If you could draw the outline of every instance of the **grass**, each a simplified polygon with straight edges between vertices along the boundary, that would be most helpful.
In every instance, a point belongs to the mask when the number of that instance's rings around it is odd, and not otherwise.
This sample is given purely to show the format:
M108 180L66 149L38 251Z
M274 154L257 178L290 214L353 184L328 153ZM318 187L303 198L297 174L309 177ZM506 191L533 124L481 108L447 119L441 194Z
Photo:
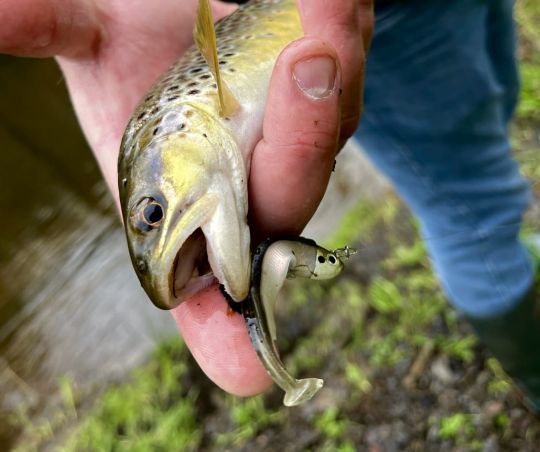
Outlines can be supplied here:
M149 363L134 373L130 382L120 386L112 388L102 395L94 407L91 416L87 416L76 428L64 447L65 451L92 450L124 450L128 451L169 450L171 444L178 446L179 450L196 450L201 440L201 432L197 424L196 402L198 397L198 388L186 388L182 383L188 371L185 346L178 340L161 346Z
M517 111L517 115L519 119L531 121L536 121L540 120L540 66L536 63L523 63L521 67L521 73L522 85L520 101Z
M411 380L410 369L416 368L410 384L413 388L421 381L432 356L444 356L464 365L472 362L476 355L476 340L469 334L464 334L459 321L444 301L429 267L424 247L419 242L414 221L409 218L408 230L409 238L387 252L381 259L374 274L364 276L368 283L358 284L354 273L344 275L339 284L319 285L296 283L289 289L291 302L278 309L278 324L286 331L290 320L315 318L306 327L309 334L284 334L280 344L287 367L296 375L326 376L326 386L320 397L328 402L318 402L293 410L281 406L282 394L277 389L267 395L248 399L240 399L228 395L202 381L184 346L178 341L163 345L146 365L135 371L129 382L111 388L98 399L89 412L82 414L77 397L67 383L63 382L64 410L72 421L66 430L70 433L62 439L62 450L232 450L255 447L258 441L290 435L295 442L294 434L300 431L310 437L306 444L316 445L317 450L354 450L366 423L366 412L358 406L374 407L371 398L384 396L386 404L392 404L392 398L381 384L387 374L396 376L395 368L400 366L399 380ZM386 234L404 235L403 208L395 198L390 198L383 208L364 204L357 209L370 214L362 217L367 223L360 228L364 237L374 237L382 231ZM431 422L437 428L439 440L470 446L476 441L475 430L471 428L471 414L456 412L434 417ZM506 382L503 372L491 363L489 390L493 397L499 397ZM337 232L354 243L353 233L344 229ZM423 350L427 350L426 362L417 365ZM384 414L388 405L375 409ZM48 441L55 437L54 432L49 432ZM497 422L504 425L504 417Z
M539 440L538 427L513 398L510 383L497 361L486 356L467 327L445 301L430 267L424 244L419 238L416 224L399 200L390 195L383 203L360 202L344 218L339 229L324 244L333 249L348 243L362 250L336 283L318 285L296 281L286 290L289 302L278 308L277 317L280 333L279 347L288 368L294 375L324 376L327 385L310 405L288 410L281 405L282 394L278 390L250 399L239 399L225 394L205 381L180 340L161 346L147 364L136 370L127 382L111 387L93 403L84 400L66 378L59 383L64 407L46 422L34 426L21 412L19 419L26 433L20 450L33 450L52 442L62 451L141 450L293 450L353 451L360 444L370 444L374 437L384 445L378 448L407 447L411 450L443 449L481 450L482 442L493 435L508 450L526 450ZM536 0L522 0L517 11L523 43L522 92L514 135L516 154L524 172L537 187L540 180L538 145L532 138L540 126L540 56L539 8ZM447 382L436 377L435 364L455 378Z

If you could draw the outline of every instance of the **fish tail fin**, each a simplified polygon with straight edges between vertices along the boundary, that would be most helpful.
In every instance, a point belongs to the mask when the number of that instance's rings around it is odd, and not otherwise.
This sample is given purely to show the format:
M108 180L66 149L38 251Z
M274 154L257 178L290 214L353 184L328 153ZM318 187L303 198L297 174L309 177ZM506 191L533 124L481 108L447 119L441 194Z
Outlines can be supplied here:
M295 406L303 403L311 399L322 387L324 383L322 379L314 378L306 378L308 379L296 380L296 385L292 388L287 391L284 398L284 406Z

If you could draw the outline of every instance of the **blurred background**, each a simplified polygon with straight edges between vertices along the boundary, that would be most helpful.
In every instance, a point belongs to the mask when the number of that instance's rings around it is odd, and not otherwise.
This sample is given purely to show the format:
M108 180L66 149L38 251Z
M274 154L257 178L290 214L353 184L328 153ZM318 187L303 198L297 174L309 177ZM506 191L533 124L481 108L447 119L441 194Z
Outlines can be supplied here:
M540 424L521 407L498 363L487 356L455 312L448 307L431 272L414 220L386 183L351 144L341 155L328 195L305 235L316 237L329 246L354 245L362 250L337 284L317 285L294 282L288 288L278 314L281 352L292 374L325 377L326 386L313 402L292 410L281 407L282 394L276 388L264 396L245 400L226 395L207 380L186 351L168 314L155 309L147 300L131 268L119 219L91 154L77 125L61 74L53 61L20 59L0 55L0 209L3 226L0 245L0 449L39 450L254 450L356 450L539 450ZM540 195L540 8L533 0L524 0L517 5L523 80L522 100L513 129L514 149L525 175L532 181L537 201ZM538 201L528 214L526 228L539 228Z
M82 386L97 385L125 375L127 369L138 363L160 342L176 331L169 316L152 308L147 301L131 268L120 223L96 165L78 126L68 99L64 82L53 60L18 59L0 56L0 144L0 177L3 187L0 192L3 226L0 241L0 394L0 411L4 417L9 413L29 410L36 413L47 408L58 389L59 377L69 378ZM0 438L9 439L15 432L4 418L0 425Z

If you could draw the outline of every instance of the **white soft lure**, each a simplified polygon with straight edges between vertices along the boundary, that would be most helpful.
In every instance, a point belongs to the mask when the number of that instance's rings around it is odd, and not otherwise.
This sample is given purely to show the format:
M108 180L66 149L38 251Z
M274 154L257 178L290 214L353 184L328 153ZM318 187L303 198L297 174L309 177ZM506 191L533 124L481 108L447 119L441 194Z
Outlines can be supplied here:
M278 294L286 279L305 278L316 280L332 279L341 273L344 267L342 259L349 257L357 251L347 247L333 251L326 250L309 239L298 238L293 240L265 241L255 250L252 265L252 283L249 297L241 307L252 345L273 381L285 391L284 406L295 406L310 400L323 386L323 380L316 378L296 379L286 369L279 357L276 342L277 335L273 312Z

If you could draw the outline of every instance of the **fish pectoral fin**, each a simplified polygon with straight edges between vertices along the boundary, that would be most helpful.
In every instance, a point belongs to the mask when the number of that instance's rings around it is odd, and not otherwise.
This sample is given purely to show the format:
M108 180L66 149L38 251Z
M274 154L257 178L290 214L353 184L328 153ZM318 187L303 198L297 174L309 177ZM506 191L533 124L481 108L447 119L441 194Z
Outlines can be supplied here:
M221 76L217 51L217 47L216 34L209 0L199 0L194 36L196 45L206 61L216 81L220 106L220 116L225 117L232 116L241 106Z

